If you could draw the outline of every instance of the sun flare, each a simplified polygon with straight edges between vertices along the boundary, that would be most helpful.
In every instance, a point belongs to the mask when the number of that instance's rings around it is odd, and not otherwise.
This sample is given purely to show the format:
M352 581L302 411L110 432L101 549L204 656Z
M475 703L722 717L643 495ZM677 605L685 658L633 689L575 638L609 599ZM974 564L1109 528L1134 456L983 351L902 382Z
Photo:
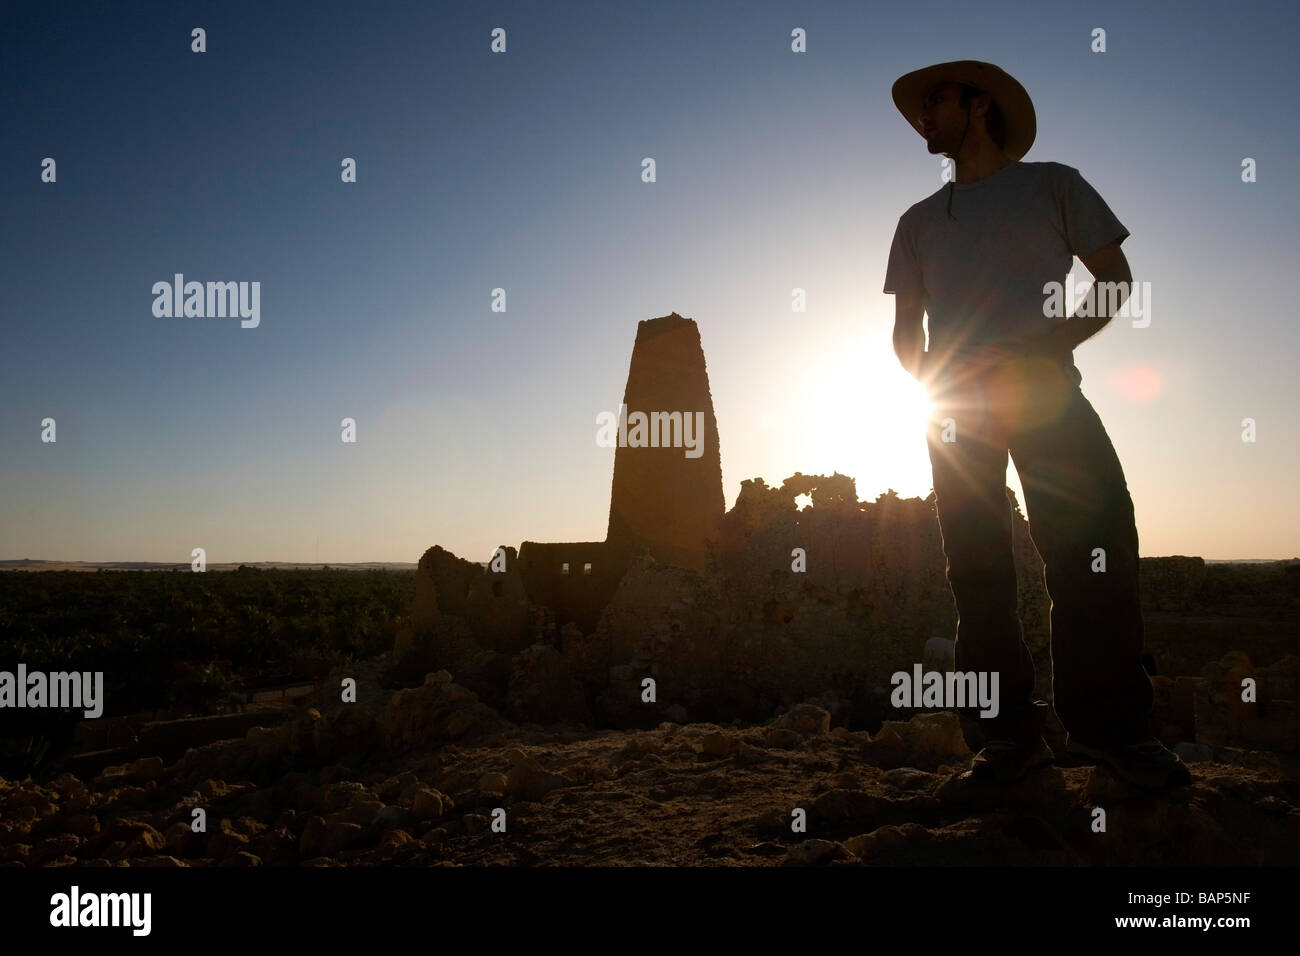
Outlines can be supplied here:
M932 406L923 387L900 367L892 355L868 357L863 349L844 350L829 358L801 391L806 397L801 461L808 461L805 473L830 473L838 471L856 479L859 500L871 501L890 487L904 497L929 495L931 474L924 429Z

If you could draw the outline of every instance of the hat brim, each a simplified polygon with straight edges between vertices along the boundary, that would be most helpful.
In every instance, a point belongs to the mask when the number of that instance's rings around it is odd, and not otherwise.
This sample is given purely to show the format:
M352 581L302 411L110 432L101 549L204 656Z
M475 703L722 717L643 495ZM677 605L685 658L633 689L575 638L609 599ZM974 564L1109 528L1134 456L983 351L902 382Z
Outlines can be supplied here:
M1036 117L1032 101L1024 87L1012 77L993 64L970 60L963 60L932 65L903 75L892 86L893 101L909 125L924 136L921 118L925 95L935 86L951 82L971 85L989 94L1002 112L1006 135L1003 151L1014 161L1024 156L1032 145L1036 135Z

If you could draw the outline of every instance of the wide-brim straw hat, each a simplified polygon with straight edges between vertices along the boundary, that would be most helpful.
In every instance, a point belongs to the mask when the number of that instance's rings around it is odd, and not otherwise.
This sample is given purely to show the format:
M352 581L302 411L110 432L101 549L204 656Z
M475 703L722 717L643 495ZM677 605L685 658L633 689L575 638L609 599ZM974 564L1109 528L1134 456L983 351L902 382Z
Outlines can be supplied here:
M1027 153L1036 136L1036 116L1032 102L1025 88L1016 80L996 65L975 60L963 60L932 65L906 74L896 80L892 88L892 97L899 111L911 126L924 136L921 117L925 95L935 86L949 82L970 85L989 95L998 106L1004 119L1005 139L1003 150L1013 161L1017 161Z

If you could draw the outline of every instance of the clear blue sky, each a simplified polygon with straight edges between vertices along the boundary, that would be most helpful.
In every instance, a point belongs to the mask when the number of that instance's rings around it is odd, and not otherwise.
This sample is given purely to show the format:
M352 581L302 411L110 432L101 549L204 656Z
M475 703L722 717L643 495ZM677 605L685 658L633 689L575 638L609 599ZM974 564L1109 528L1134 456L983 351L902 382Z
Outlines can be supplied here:
M1297 256L1296 6L1290 3L610 3L8 4L0 31L3 255L0 259L0 558L185 561L200 546L212 561L413 561L434 542L477 561L501 543L603 539L614 450L595 445L596 414L619 406L637 321L676 311L699 322L716 406L728 508L744 479L838 470L855 476L864 501L886 490L925 496L931 487L922 427L897 413L912 384L891 353L892 297L880 292L897 216L940 185L938 162L896 112L888 91L896 76L931 62L972 57L997 63L1025 84L1037 107L1038 139L1025 159L1077 166L1133 234L1124 245L1136 279L1152 282L1151 327L1116 321L1076 353L1085 392L1105 421L1127 470L1144 553L1283 558L1300 552L1296 360L1300 337L1292 288ZM151 287L180 271L188 280L261 282L261 326L245 330L232 318L155 318ZM358 183L339 182L342 158L358 160ZM342 418L357 419L358 443L340 442ZM1257 159L1258 183L1241 182L1242 157ZM207 53L189 51L194 26L207 29ZM1107 53L1090 52L1092 28L1107 29ZM793 287L807 289L808 312L791 313ZM39 181L44 157L57 160L57 184ZM57 444L39 440L44 417L57 420ZM507 53L489 51L494 27L507 30ZM1257 419L1257 442L1240 441L1242 418ZM790 52L793 28L807 30L807 53ZM656 158L658 182L640 181L645 156ZM493 288L506 289L508 311L491 311Z

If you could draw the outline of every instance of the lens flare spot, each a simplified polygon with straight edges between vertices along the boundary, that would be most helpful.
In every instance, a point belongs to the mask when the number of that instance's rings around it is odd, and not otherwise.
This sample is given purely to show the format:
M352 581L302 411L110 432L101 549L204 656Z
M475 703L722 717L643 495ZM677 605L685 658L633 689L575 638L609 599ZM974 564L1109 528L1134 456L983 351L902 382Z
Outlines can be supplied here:
M1164 385L1163 377L1157 369L1147 365L1135 365L1113 372L1110 378L1111 387L1125 397L1136 402L1151 402L1162 393Z

